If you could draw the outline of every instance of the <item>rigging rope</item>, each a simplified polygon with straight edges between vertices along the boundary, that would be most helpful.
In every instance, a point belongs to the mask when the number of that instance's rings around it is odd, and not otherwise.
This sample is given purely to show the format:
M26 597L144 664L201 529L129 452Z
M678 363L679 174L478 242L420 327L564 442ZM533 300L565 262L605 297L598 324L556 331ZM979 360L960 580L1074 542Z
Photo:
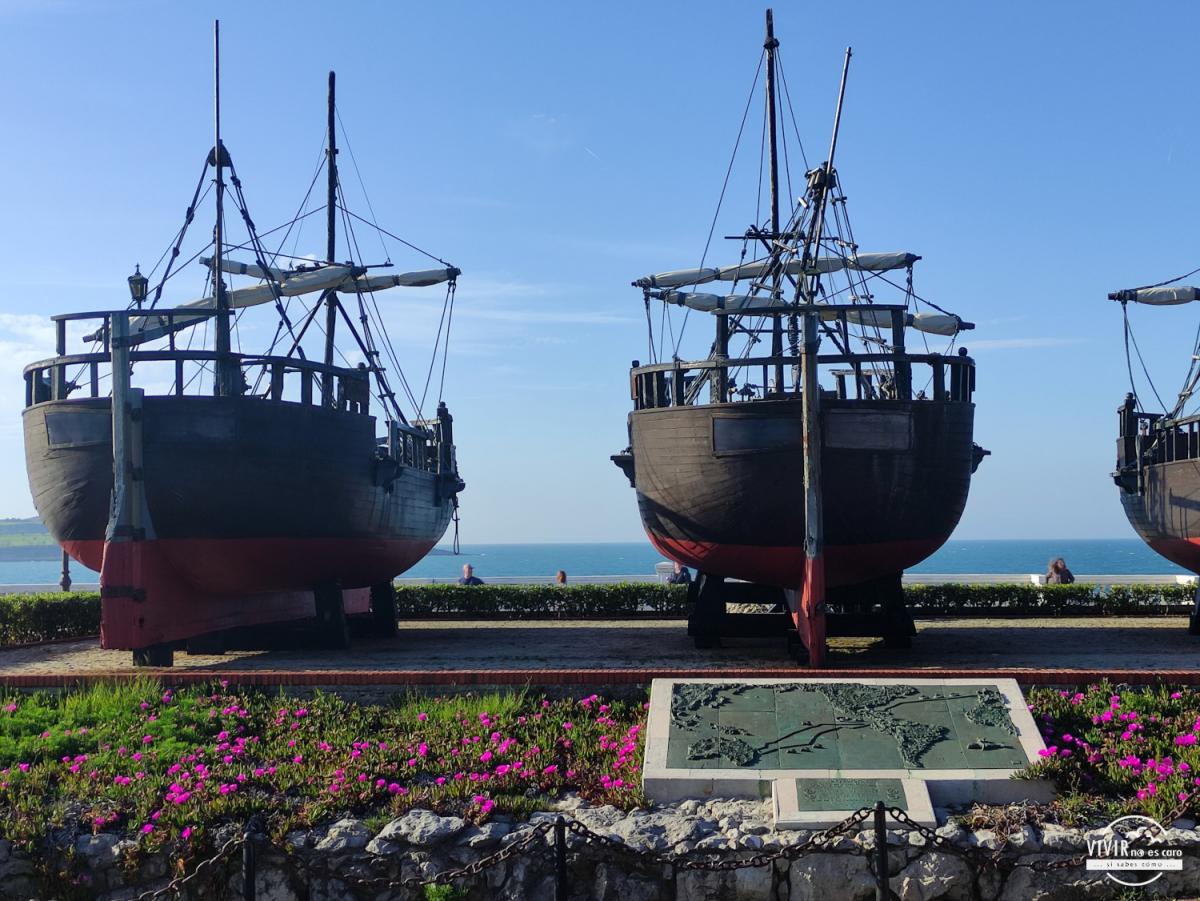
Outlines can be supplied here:
M752 106L758 81L763 69L766 53L765 48L761 54L747 102L740 122L736 140L724 178L716 209L714 213L698 269L703 268L711 243L737 154L744 131L749 112ZM685 312L679 335L674 342L673 353L677 357L691 309L689 307Z
M349 210L343 208L342 211L355 219L365 224L376 228L379 232L432 259L440 263L448 268L456 268L445 260L415 245L379 226L375 226L369 221Z
M335 105L334 110L341 133L365 201L371 216L371 223L379 236L380 244L384 254L386 262L390 262L390 256L382 237L381 230L378 224L376 215L372 205L362 177L346 130L340 115L340 111Z
M1126 304L1122 301L1122 307L1124 312L1127 362L1128 360L1128 348L1131 343L1150 388L1161 408L1166 412L1167 408L1160 396L1150 376L1134 335L1129 325ZM1130 363L1130 370L1131 388L1133 385L1133 377ZM1133 393L1137 398L1136 388Z

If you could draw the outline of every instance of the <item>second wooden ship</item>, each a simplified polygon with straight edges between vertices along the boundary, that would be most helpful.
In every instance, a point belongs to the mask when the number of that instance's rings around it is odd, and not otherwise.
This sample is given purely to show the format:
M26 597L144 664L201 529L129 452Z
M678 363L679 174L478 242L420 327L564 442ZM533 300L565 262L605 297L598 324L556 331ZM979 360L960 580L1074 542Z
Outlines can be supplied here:
M789 620L812 665L823 661L827 628L843 634L877 634L900 646L914 633L900 587L901 572L935 552L952 533L964 508L972 474L985 453L973 440L975 365L964 348L952 349L958 333L974 326L919 297L912 288L916 253L862 253L849 223L841 180L834 164L850 51L846 53L832 139L826 161L806 172L806 193L792 208L782 208L779 122L789 121L778 87L778 46L769 10L763 62L766 72L765 156L768 162L766 215L734 238L742 245L738 263L661 272L635 281L647 306L652 361L632 364L628 449L613 458L634 485L642 521L652 543L668 558L698 569L691 629L701 646L714 643L736 618L723 616L726 600L747 596L727 579L781 588ZM690 314L710 316L716 334L706 359L681 360L678 341L660 354L654 343L652 302L687 311L671 333L679 336ZM912 352L912 334L944 336L952 345L941 352ZM877 302L877 293L894 292L892 303Z

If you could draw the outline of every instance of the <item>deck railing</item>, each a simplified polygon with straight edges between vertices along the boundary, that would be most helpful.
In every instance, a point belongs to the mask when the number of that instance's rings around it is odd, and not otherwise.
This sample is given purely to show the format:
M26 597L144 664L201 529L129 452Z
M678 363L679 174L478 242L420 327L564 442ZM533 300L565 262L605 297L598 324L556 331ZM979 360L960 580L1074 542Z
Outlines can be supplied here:
M801 396L800 363L798 356L770 356L671 362L642 366L639 361L632 361L631 392L636 410L700 404L704 387L708 388L707 404L740 403L767 400L797 399ZM836 388L830 393L838 399L875 399L970 403L975 386L974 361L961 349L958 355L890 353L818 355L818 365L845 367L830 370ZM917 381L924 386L914 391L914 367L928 367L928 379ZM785 380L782 389L772 383L771 372L783 371ZM760 382L748 381L761 373Z
M214 311L159 309L151 311L106 311L55 316L56 338L56 356L30 364L23 370L26 386L26 406L53 400L64 400L84 388L90 397L102 397L101 383L110 373L102 373L102 367L111 370L113 359L112 319L116 316L131 318L147 315L167 321L169 329L176 318L194 319L218 315ZM348 413L368 414L370 407L369 372L366 367L340 367L290 356L244 354L232 352L224 357L241 372L241 393L275 401L291 400L304 405L319 404L328 395L332 407ZM124 350L131 365L139 363L173 363L174 379L169 393L179 396L186 394L192 382L186 378L186 363L202 368L215 363L222 357L213 350L176 349L174 329L168 333L168 349L137 350L136 334ZM76 354L66 353L68 322L100 319L102 324L97 334L98 351ZM295 390L288 392L289 383Z
M1142 465L1153 465L1186 461L1200 460L1200 414L1172 420L1160 413L1139 412L1136 408L1136 401L1128 396L1125 403L1120 409L1120 436L1118 440L1118 469L1123 470Z

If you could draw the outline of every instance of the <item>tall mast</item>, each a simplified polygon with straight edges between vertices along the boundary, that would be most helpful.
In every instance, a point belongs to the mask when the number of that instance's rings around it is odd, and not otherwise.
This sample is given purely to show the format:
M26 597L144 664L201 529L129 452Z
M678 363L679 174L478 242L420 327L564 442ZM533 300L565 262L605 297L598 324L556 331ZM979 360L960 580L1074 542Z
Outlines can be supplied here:
M336 222L338 177L336 161L335 106L335 72L330 71L328 78L328 100L327 123L328 138L327 155L327 245L326 262L334 265L336 250ZM338 303L336 292L331 288L325 295L326 315L324 365L333 366L335 332L337 319ZM326 407L332 405L333 377L327 372L323 380L323 402Z
M766 9L766 35L764 46L767 58L766 91L769 144L770 193L771 211L771 258L778 258L777 243L780 239L779 180L777 151L776 96L775 78L776 72L776 53L779 43L774 34L773 9ZM783 330L781 317L775 315L772 319L772 337L771 356L781 358L783 351ZM776 363L774 372L776 392L784 391L783 376L783 364ZM781 274L777 265L773 277L772 296L777 295Z
M803 317L803 341L801 349L802 397L802 464L804 489L805 558L803 587L792 610L796 628L809 652L809 664L814 667L823 667L826 654L824 537L821 463L822 433L819 375L819 312L814 306L820 275L814 275L812 283L802 272L798 284L806 294L797 298L807 307ZM809 177L821 179L816 185L816 207L812 214L812 227L805 242L802 270L806 270L813 255L819 253L825 210L833 176L833 165L851 50L847 47L829 155L822 169L816 170Z
M227 396L235 393L231 362L229 356L231 348L228 298L222 276L223 212L224 189L223 168L226 156L221 140L220 125L220 48L219 19L214 24L214 120L215 140L212 161L215 171L216 186L215 195L216 220L214 230L214 249L212 265L216 311L214 335L214 349L217 355L214 372L214 394Z
M840 127L840 121L844 100L849 65L852 55L852 48L846 48L831 138L831 143L828 156L823 168L824 172L819 189L819 197L813 219L813 231L814 237L810 243L813 254L819 254L819 244L822 236L828 197L831 190L834 170L834 160Z

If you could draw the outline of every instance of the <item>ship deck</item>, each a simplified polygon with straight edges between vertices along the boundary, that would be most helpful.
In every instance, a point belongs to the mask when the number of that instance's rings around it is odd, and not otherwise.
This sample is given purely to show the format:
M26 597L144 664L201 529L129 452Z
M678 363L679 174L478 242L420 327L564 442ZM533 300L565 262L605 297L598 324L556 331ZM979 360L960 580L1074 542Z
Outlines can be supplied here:
M405 622L397 639L357 639L348 652L291 646L272 650L230 651L223 655L177 655L174 669L158 671L164 680L175 684L220 679L243 683L304 686L607 685L644 683L655 677L726 676L827 676L837 678L892 675L1013 677L1025 684L1072 684L1108 678L1133 683L1158 680L1200 685L1200 638L1188 635L1186 617L945 618L917 620L918 634L910 650L886 650L875 639L831 638L828 668L821 671L798 667L785 655L783 639L726 639L721 649L696 651L682 620L493 622L430 620ZM0 687L29 688L135 677L156 671L132 668L127 652L102 650L95 639L40 644L0 651Z

